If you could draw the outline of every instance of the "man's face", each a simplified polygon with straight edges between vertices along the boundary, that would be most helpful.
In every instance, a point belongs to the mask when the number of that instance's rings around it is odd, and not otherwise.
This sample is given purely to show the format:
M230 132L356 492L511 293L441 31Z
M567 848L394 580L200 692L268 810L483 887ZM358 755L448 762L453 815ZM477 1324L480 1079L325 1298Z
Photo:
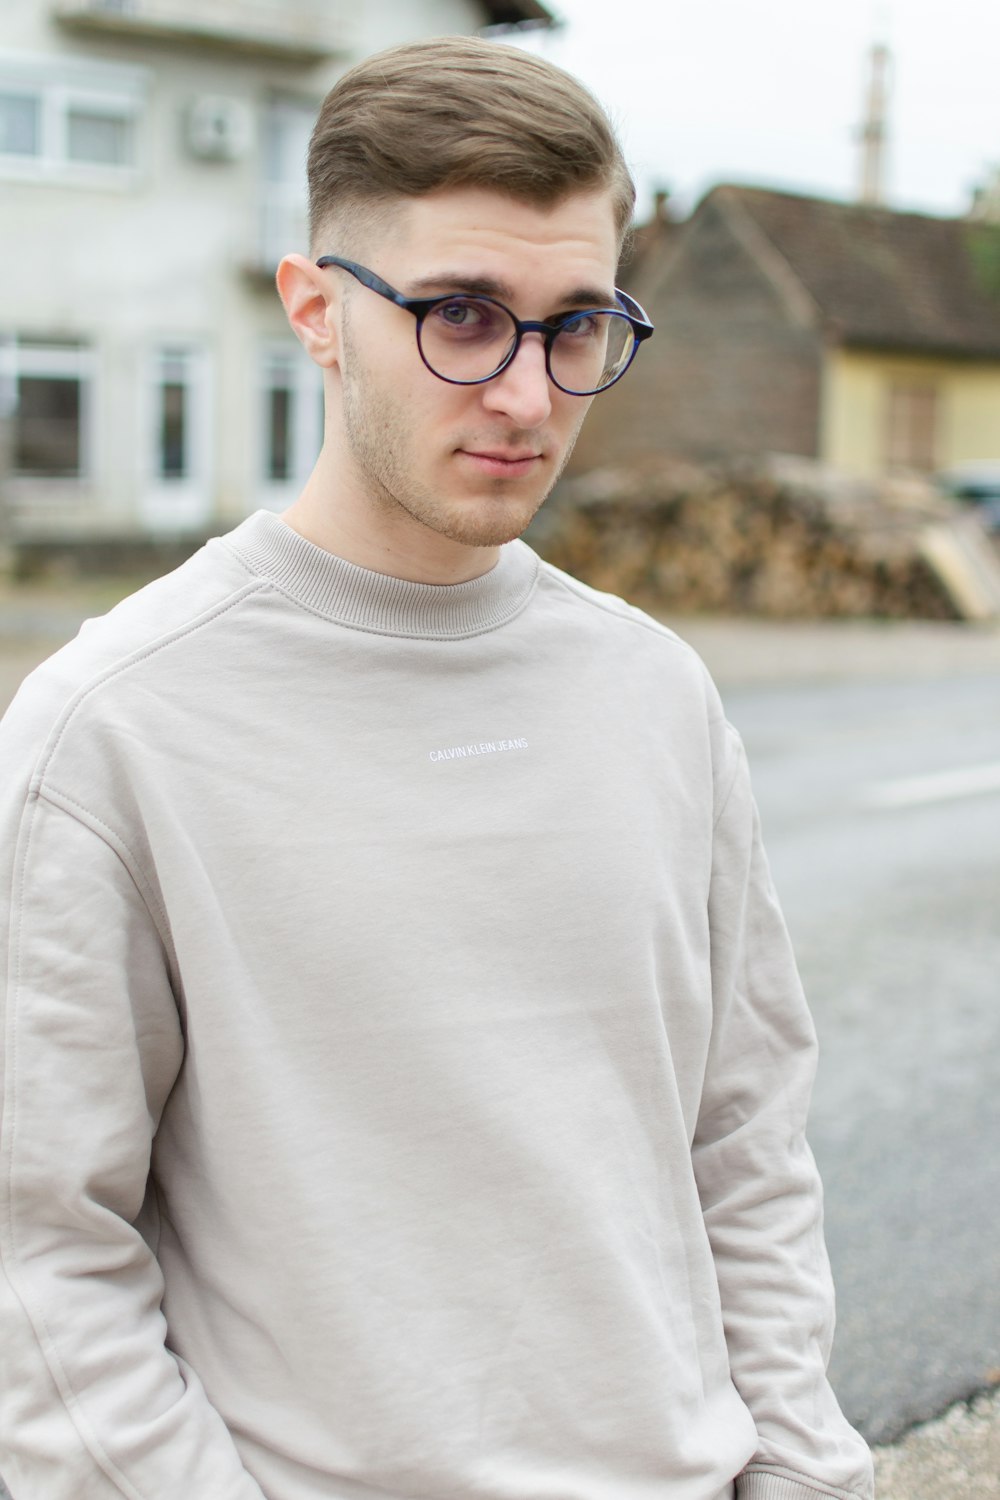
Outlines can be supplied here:
M430 372L419 357L414 316L352 281L344 290L338 417L355 485L394 528L423 527L464 545L492 548L521 534L553 486L570 453L591 399L564 394L547 377L541 335L526 334L513 362L496 378L473 387L448 384ZM495 297L522 319L545 320L589 306L611 304L618 249L611 203L607 192L574 194L553 207L540 208L480 189L453 189L402 202L389 230L369 238L359 259L404 295L425 297L472 290Z

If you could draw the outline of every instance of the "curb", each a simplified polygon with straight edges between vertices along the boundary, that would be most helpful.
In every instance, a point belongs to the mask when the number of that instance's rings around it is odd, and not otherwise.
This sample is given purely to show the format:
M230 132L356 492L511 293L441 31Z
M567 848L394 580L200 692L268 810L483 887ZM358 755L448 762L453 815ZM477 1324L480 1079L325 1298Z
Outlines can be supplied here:
M941 1416L910 1430L894 1444L874 1448L877 1500L996 1500L1000 1495L1000 1385L954 1405Z

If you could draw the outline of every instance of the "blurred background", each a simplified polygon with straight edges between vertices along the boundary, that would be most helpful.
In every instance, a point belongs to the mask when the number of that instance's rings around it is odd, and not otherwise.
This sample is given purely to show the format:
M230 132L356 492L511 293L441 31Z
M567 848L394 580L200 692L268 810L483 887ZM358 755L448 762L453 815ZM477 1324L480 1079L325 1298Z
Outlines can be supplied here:
M422 35L481 32L535 51L578 74L613 112L639 183L638 223L619 276L658 327L624 382L596 402L567 473L527 538L558 566L643 604L703 651L750 752L771 858L824 1047L811 1133L828 1188L828 1236L841 1299L833 1378L848 1415L880 1444L884 1500L1000 1496L1000 1263L995 1206L1000 1200L1000 269L1000 14L977 0L805 6L798 0L720 0L700 8L643 0L492 0L7 0L0 17L0 700L81 622L256 509L287 506L313 465L321 438L321 380L286 326L272 278L282 253L306 249L304 155L322 95L362 55Z

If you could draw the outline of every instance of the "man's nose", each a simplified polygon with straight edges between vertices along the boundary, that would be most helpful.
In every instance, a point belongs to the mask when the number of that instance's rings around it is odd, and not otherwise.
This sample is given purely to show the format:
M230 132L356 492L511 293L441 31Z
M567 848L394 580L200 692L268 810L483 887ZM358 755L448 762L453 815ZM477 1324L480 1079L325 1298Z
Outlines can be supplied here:
M552 407L552 388L547 373L544 342L539 333L526 333L512 362L497 376L482 386L484 403L488 410L505 414L518 428L531 429L540 426L550 415Z

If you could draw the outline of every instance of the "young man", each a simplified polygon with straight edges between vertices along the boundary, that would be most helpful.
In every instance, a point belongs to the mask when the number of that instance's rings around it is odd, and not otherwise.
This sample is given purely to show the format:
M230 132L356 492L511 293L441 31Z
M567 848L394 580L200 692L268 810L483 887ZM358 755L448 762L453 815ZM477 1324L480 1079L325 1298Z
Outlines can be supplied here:
M824 1375L832 1312L817 1179L803 1135L814 1038L760 846L743 754L698 660L668 629L542 565L517 538L555 481L594 393L621 374L649 326L612 283L633 189L603 114L579 85L542 62L496 44L446 39L391 51L348 73L326 101L310 153L314 255L287 257L278 279L292 325L325 374L327 433L315 474L285 518L260 513L85 631L25 686L2 731L10 938L2 1187L2 1468L18 1500L793 1500L871 1496L868 1450L842 1419Z

